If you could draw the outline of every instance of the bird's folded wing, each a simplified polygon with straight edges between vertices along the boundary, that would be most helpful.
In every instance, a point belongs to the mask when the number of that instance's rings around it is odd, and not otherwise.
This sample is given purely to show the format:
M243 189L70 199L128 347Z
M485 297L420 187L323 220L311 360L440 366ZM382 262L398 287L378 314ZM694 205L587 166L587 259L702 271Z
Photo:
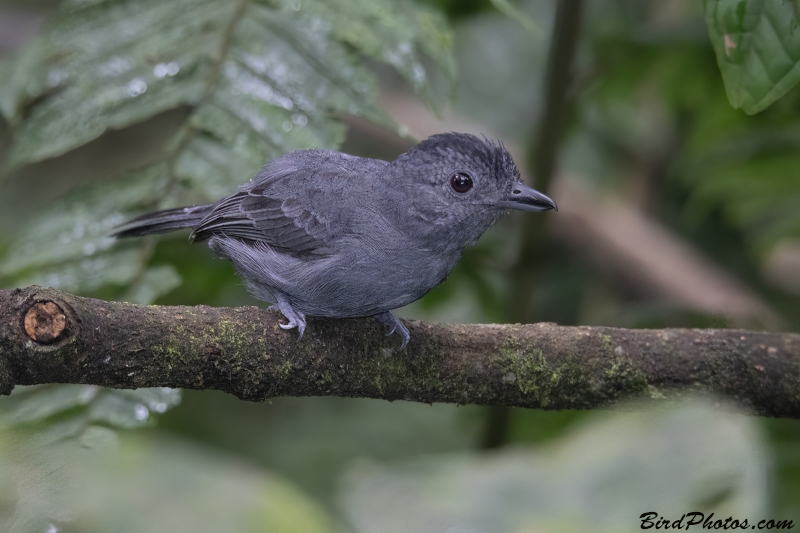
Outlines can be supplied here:
M263 242L280 251L295 255L321 252L330 236L325 223L320 217L289 199L284 200L240 192L221 201L214 210L192 231L192 239L203 240L218 234L237 238Z
M326 255L329 251L326 246L333 237L327 220L322 214L314 212L310 202L287 194L282 198L267 189L257 187L247 191L242 191L220 201L193 231L191 238L195 240L202 240L218 235L265 243L277 251L295 256L318 255Z

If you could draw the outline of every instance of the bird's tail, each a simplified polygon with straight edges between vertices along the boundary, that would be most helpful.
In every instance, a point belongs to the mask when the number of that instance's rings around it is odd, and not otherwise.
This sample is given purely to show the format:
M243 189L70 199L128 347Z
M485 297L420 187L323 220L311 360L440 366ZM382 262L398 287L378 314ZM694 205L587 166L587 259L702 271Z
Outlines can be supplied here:
M175 208L146 214L115 227L112 235L118 238L143 236L145 235L163 233L183 228L191 228L197 226L213 208L214 204Z

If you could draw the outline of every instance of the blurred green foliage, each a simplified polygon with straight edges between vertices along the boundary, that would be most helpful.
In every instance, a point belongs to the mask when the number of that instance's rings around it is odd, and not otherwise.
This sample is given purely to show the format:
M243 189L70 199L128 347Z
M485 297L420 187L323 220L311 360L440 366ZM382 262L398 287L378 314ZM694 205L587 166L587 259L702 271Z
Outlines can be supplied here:
M599 36L598 65L603 74L598 84L587 93L581 110L584 132L604 159L616 166L614 174L620 175L620 165L635 163L637 158L668 158L666 171L692 194L683 208L684 223L697 225L715 209L720 209L727 223L741 231L755 254L767 252L779 239L800 235L800 184L794 172L798 162L796 152L797 111L800 107L800 91L796 88L770 108L755 117L749 117L735 110L722 97L722 82L714 66L715 60L706 42L692 35L681 39L669 34L660 39L651 36L645 43L620 40L619 35Z
M286 2L209 0L147 1L60 1L37 37L0 64L0 111L3 131L14 141L3 146L9 196L32 168L32 181L43 180L42 190L61 190L53 203L40 201L35 217L23 208L20 215L30 223L18 226L12 239L0 239L3 252L0 275L5 285L47 284L78 293L150 304L181 286L196 297L182 303L211 303L222 278L235 284L228 265L210 266L179 272L196 265L166 239L159 248L153 238L116 244L108 235L111 228L133 214L162 207L213 200L229 192L271 158L292 150L316 147L337 148L346 137L339 116L346 112L392 128L396 127L378 105L376 80L370 61L387 63L434 108L447 99L453 74L448 26L436 11L404 2L291 0ZM109 493L116 502L86 511L89 523L75 524L76 511L42 497L39 508L26 508L12 495L29 473L22 468L3 488L12 491L6 521L13 532L88 527L98 531L147 530L255 531L272 524L271 531L329 531L329 526L290 505L291 494L274 499L285 491L276 482L251 509L235 509L253 499L238 501L233 493L217 505L226 510L227 522L188 514L140 522L124 519L135 506L130 496L153 497L146 485L160 482L156 476L187 476L193 472L210 481L225 474L194 467L209 460L203 457L178 461L187 471L163 472L158 463L165 452L160 446L152 458L139 458L142 485L125 494ZM31 425L42 424L48 434L60 427L56 447L36 449L52 471L104 471L86 462L73 470L71 449L107 429L140 427L179 402L179 391L156 389L116 391L87 386L54 385L18 391L4 406L7 427L23 427L20 444L39 437ZM124 165L106 164L117 157L103 149L107 131L135 126L139 135L163 137L161 142L146 149L134 134L131 148L122 148ZM98 179L82 179L59 164L47 171L49 159L60 156L97 170ZM71 475L55 479L47 474L30 488L63 490ZM202 483L211 502L220 487ZM233 289L235 304L247 298ZM181 528L165 526L181 517ZM247 520L235 517L246 510L252 517ZM17 209L19 202L9 201L9 209ZM22 197L33 189L29 180Z
M535 451L511 448L490 456L465 456L416 460L386 467L367 460L353 466L343 480L344 507L356 532L412 531L423 533L446 530L502 533L523 531L596 532L641 531L639 515L651 511L675 521L687 512L696 511L721 517L758 517L767 514L767 458L762 455L762 443L755 421L739 414L719 412L709 401L632 414L597 417L551 445Z
M408 10L392 2L231 2L224 0L183 0L171 2L66 2L53 14L41 35L4 66L4 83L0 84L0 110L11 126L14 141L7 158L10 168L57 156L93 141L109 128L119 129L172 109L190 107L155 163L141 162L123 178L81 188L15 238L0 274L16 284L39 283L85 293L106 285L127 286L126 299L156 298L179 285L178 274L168 269L146 271L153 249L153 240L140 240L113 247L108 230L133 212L214 200L228 193L271 158L292 150L316 147L336 148L343 140L345 128L334 116L345 111L391 127L391 121L377 104L376 80L361 60L367 56L390 64L432 104L441 99L452 76L448 33L434 11L419 9ZM59 245L50 245L56 232Z
M114 243L108 230L130 215L162 207L204 202L227 194L273 156L299 148L355 146L368 135L340 122L348 114L400 132L379 104L380 83L412 90L436 109L445 109L452 84L457 90L450 107L528 149L545 105L542 91L555 3L530 0L495 2L488 0L401 0L178 0L169 2L117 0L11 1L13 9L53 9L40 35L0 62L0 161L6 169L0 195L0 284L11 287L39 283L102 298L162 304L253 305L229 264L179 235ZM20 390L0 403L0 529L11 531L371 531L457 522L476 531L524 530L583 531L602 523L609 532L636 528L638 515L662 496L679 515L695 505L711 511L800 519L795 504L800 491L800 424L794 421L760 420L714 411L705 403L635 416L510 410L503 440L521 450L480 453L487 409L330 398L282 399L256 406L216 393L187 392L178 409L179 393L170 390L112 391L94 387L54 385ZM783 314L787 329L800 330L800 297L763 274L776 248L800 238L800 91L796 86L796 1L595 0L586 2L567 132L560 153L560 167L593 182L604 194L616 194L674 231ZM634 293L573 249L550 242L535 303L542 318L565 324L601 324L628 327L717 327L723 319ZM507 280L518 259L521 217L502 219L462 260L446 282L401 315L464 322L502 320L515 298L523 298Z
M703 0L710 36L725 83L726 89L731 105L752 114L762 111L793 88L800 80L800 37L797 33L798 21L797 2L722 0Z
M73 531L94 532L230 532L323 533L339 530L327 512L281 478L254 470L246 465L211 452L167 439L118 433L104 427L94 427L77 439L64 439L57 433L58 425L52 425L34 433L4 431L0 449L0 484L3 488L0 524L6 533Z

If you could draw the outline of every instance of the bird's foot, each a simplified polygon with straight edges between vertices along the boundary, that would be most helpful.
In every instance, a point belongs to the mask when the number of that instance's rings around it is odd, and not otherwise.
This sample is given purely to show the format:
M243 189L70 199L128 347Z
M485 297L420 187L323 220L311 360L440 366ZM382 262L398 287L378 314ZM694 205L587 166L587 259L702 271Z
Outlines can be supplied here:
M403 351L407 345L410 339L410 335L409 331L403 323L394 314L389 311L387 311L374 316L387 326L391 328L389 332L386 336L389 336L396 332L401 336L402 342L398 351Z
M277 298L278 302L277 307L284 316L289 321L288 324L279 324L279 328L286 330L297 328L299 334L298 341L302 339L306 326L306 319L305 314L294 309L286 296L278 295Z

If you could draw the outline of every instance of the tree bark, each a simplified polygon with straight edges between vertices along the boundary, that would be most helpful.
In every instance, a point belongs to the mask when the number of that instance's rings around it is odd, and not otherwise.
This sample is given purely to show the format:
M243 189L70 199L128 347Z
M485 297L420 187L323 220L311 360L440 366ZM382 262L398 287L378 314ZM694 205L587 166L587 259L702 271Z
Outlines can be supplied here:
M756 414L800 418L800 334L713 329L632 330L606 327L568 327L547 323L524 325L461 325L406 321L412 336L406 351L396 352L398 337L385 337L385 327L374 319L310 319L305 337L297 342L297 332L279 329L279 313L254 307L235 308L144 306L79 297L58 290L34 286L24 289L0 291L0 391L8 395L14 386L50 383L83 383L118 388L167 387L222 390L247 400L262 400L279 396L338 396L559 409L602 409L630 396L662 401L697 391L731 397Z

